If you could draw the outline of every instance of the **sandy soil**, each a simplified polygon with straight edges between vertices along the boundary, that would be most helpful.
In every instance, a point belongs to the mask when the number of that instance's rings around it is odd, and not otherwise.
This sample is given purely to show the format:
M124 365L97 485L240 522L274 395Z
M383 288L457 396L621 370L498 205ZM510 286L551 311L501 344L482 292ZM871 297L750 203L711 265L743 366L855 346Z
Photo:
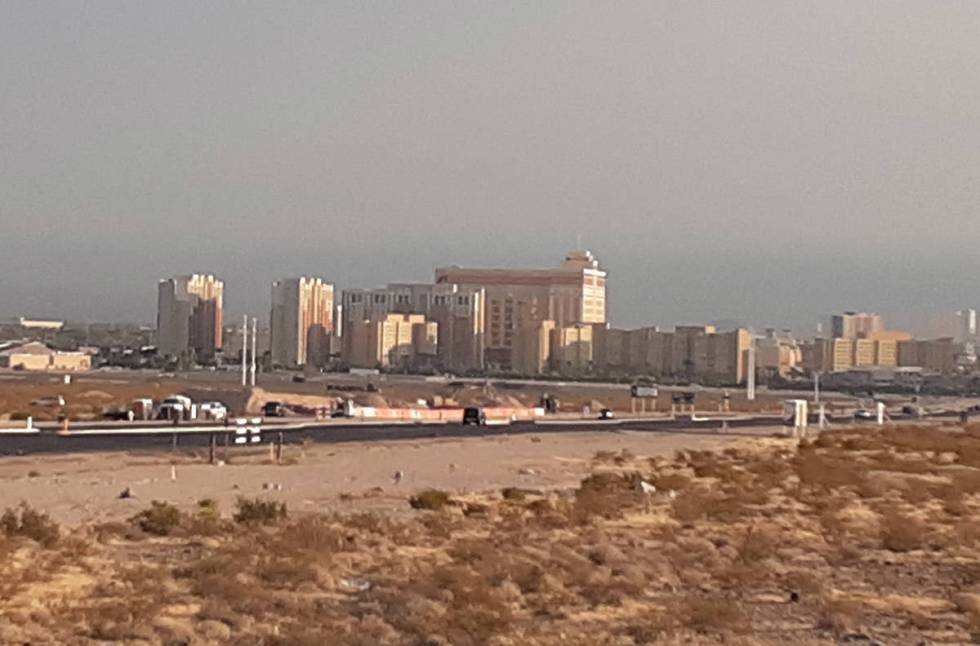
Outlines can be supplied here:
M597 451L627 451L638 456L668 456L681 449L711 449L738 443L763 441L730 436L617 431L415 441L372 442L330 445L286 446L281 465L270 463L268 450L229 449L227 464L208 466L202 453L113 453L0 459L0 509L25 501L63 523L97 522L129 518L153 500L164 500L189 510L202 498L216 499L223 508L231 508L238 496L261 496L281 501L297 511L341 511L362 508L392 511L407 509L406 499L419 489L434 487L458 494L494 490L507 486L549 489L573 486L592 470L592 459ZM121 500L118 495L128 487L134 496ZM404 476L396 484L394 474L400 470Z

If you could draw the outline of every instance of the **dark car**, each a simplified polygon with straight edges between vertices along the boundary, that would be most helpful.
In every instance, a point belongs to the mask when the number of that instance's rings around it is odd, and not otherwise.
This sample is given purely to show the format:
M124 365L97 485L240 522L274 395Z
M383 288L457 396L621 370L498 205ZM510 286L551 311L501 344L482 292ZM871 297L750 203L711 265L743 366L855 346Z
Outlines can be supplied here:
M610 408L604 408L599 411L598 419L603 420L610 420L615 418L615 414Z
M468 407L464 409L462 425L474 425L481 426L486 424L486 415L484 409L477 407Z
M307 380L305 376L301 375L293 375L292 378L292 382L295 383L305 383Z
M287 408L280 402L273 401L271 402L267 402L263 407L262 411L264 416L269 417L285 417L287 413Z

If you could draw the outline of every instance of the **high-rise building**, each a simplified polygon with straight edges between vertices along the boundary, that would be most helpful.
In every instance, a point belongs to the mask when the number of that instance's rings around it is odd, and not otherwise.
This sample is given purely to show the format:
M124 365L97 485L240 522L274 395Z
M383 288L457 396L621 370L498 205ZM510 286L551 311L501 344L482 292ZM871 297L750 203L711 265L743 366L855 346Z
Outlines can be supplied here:
M274 282L272 286L270 323L271 329L271 359L273 364L290 367L297 367L305 365L323 366L328 361L330 350L330 336L333 331L334 286L318 278L299 277Z
M957 340L961 342L971 342L976 341L978 336L977 317L976 309L968 308L957 312L957 316L959 321Z
M191 353L199 360L210 360L222 346L223 318L223 282L212 275L195 274L179 276L159 281L158 289L157 341L158 351L164 356L190 358Z
M484 290L486 301L484 311L486 338L486 360L489 365L504 369L511 368L512 356L517 334L522 330L535 330L541 321L554 321L556 327L563 328L579 324L604 324L606 320L606 288L607 274L589 251L580 250L569 253L559 268L539 270L477 269L456 267L438 268L435 273L435 283L440 284L454 284L465 290Z
M379 320L390 314L420 314L439 327L436 362L443 369L458 372L481 371L484 366L484 292L480 289L463 289L453 284L422 284L402 283L376 289L343 290L340 323L343 331L341 339L342 354L349 363L359 352L355 347L354 328L366 322Z
M435 359L438 342L438 326L435 322L427 321L423 314L405 314L389 313L349 324L345 335L349 343L346 359L352 367L375 368L411 368L418 367Z
M880 315L873 313L866 313L846 312L839 315L834 315L831 320L832 338L855 339L864 339L884 329L883 321Z

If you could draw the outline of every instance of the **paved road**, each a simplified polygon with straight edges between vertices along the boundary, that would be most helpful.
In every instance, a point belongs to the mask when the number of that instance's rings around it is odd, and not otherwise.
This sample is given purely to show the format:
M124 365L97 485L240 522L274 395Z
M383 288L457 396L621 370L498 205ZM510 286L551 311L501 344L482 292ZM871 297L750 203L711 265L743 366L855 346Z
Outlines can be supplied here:
M610 431L625 430L641 432L685 432L718 434L722 429L722 421L716 417L703 420L627 420L534 423L518 422L504 425L466 426L459 424L426 425L338 424L312 425L297 429L263 429L263 444L272 441L280 431L286 444L294 444L309 441L324 443L410 439L485 437L500 435ZM168 432L134 435L121 434L113 433L64 436L49 432L0 436L0 455L8 456L47 453L66 453L129 450L169 450L173 448L174 436ZM729 435L758 435L761 429L782 424L779 416L760 416L753 418L726 420ZM206 448L210 441L210 432L179 435L177 445L181 448ZM225 427L215 427L218 445L223 446L229 434Z

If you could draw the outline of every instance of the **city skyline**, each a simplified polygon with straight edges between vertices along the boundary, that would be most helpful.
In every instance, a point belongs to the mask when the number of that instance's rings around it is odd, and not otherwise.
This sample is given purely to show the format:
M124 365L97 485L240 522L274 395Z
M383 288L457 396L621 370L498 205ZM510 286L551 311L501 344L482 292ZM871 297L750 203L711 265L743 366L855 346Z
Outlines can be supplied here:
M980 233L976 171L980 166L980 53L972 27L980 18L976 4L826 2L807 8L749 2L736 5L638 3L604 7L573 1L548 5L313 6L294 11L188 3L166 6L10 4L0 22L0 114L0 236L9 243L0 259L0 316L63 316L89 320L152 320L153 304L143 286L189 267L227 277L229 314L265 312L267 282L284 275L323 275L342 287L427 280L434 265L528 266L565 252L580 236L620 281L610 299L610 319L624 325L733 319L805 330L834 310L876 310L905 328L939 310L957 310L977 301L973 242Z
M347 285L332 279L327 272L306 272L284 273L265 282L260 295L249 292L244 300L239 284L234 280L226 280L224 274L212 270L210 266L191 265L192 272L173 271L169 275L212 274L228 284L224 289L225 293L231 292L231 299L224 297L225 324L233 327L243 314L256 317L265 327L271 325L269 291L278 281L298 279L307 276L320 276L336 290L339 305L339 294L346 290L371 290L384 289L384 285L432 284L434 273L450 269L522 271L519 266L489 267L448 263L437 263L430 268L428 275L414 280L389 275L385 280L373 285L358 283ZM723 312L709 311L711 303L706 301L698 304L707 313L700 318L688 317L671 320L656 317L645 320L635 321L616 318L616 298L611 297L607 319L613 325L630 328L657 326L667 329L678 326L707 324L723 328L746 327L761 333L767 329L789 330L801 338L819 337L818 326L823 330L823 337L831 334L831 318L835 312L851 312L857 309L874 309L862 304L852 307L833 306L816 314L812 320L795 325L785 322L792 319L791 314L776 320L760 318L756 320L727 316ZM883 316L891 328L907 330L920 337L961 336L959 332L962 326L960 311L975 309L972 301L945 308L932 310L876 310L874 314ZM24 318L67 320L81 322L126 322L155 326L158 306L156 299L147 299L145 285L141 299L150 302L150 313L142 318L131 317L75 317L65 314L56 303L49 309L24 311L14 310L4 311L0 302L0 319L10 320ZM548 267L549 259L545 258L534 261L539 269ZM608 269L605 257L602 257L603 270ZM241 306L243 300L250 303L249 309ZM612 294L618 293L618 285L613 285ZM252 282L264 278L252 276ZM156 281L165 280L157 276Z

